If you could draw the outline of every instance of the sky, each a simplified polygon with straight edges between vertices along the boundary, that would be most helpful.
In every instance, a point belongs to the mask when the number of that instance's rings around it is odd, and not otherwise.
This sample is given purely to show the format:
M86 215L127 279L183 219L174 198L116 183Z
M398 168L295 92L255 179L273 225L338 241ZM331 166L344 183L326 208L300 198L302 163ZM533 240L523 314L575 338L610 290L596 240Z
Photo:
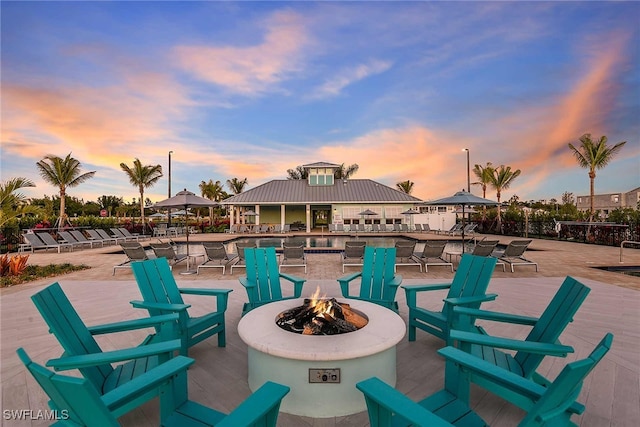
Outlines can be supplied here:
M1 1L1 179L30 178L37 186L21 191L29 198L57 195L57 189L41 179L35 164L47 155L72 156L81 162L83 172L96 171L95 177L67 191L69 195L87 201L114 194L128 202L140 195L119 166L139 158L143 165L163 165L164 177L144 192L154 203L167 197L169 150L171 154L171 186L173 194L185 188L198 194L200 181L248 178L247 190L273 179L286 179L288 169L319 161L360 166L353 178L371 179L390 186L406 179L415 182L412 195L427 201L447 196L467 187L467 147L470 165L506 165L523 172L501 196L504 201L516 194L520 200L561 199L563 193L589 195L588 171L579 167L567 144L578 144L581 134L606 135L610 144L628 142L610 164L597 172L595 193L626 192L640 185L640 2L484 2L369 2L131 1L17 2ZM482 195L481 188L472 185L472 193ZM495 199L495 190L488 189L487 197Z

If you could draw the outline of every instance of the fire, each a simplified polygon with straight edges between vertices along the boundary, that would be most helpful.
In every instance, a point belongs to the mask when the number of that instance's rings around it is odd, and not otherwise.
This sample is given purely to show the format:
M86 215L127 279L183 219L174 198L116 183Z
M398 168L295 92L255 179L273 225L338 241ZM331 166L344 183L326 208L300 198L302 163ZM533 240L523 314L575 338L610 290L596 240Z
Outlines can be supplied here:
M326 315L334 317L334 308L333 304L331 300L326 298L326 294L320 296L321 290L319 286L318 286L315 291L310 298L309 307L312 307L315 315L323 317Z

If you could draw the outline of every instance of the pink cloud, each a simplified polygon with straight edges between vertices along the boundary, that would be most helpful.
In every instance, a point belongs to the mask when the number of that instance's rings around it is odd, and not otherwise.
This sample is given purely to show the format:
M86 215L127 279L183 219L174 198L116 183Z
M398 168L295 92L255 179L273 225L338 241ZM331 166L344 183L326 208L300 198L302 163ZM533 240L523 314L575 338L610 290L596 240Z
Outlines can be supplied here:
M178 64L185 70L192 73L200 79L223 86L232 91L250 95L266 90L300 68L300 62L309 39L301 17L292 11L283 11L273 14L267 22L263 41L259 44L247 47L178 46L173 50Z

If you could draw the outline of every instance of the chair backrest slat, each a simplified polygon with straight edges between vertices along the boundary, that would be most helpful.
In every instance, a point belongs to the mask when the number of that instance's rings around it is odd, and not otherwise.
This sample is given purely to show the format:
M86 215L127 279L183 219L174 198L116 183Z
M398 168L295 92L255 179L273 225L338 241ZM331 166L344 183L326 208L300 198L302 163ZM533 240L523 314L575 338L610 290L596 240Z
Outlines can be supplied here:
M269 247L265 248L244 248L244 253L246 264L247 281L258 284L257 286L247 290L252 294L248 299L253 302L258 302L278 300L282 299L282 293L276 253L274 247Z
M387 285L395 276L395 270L396 248L384 248L365 246L363 265L359 297L366 299L375 299L394 300L397 288L390 289Z
M568 324L573 320L573 317L589 293L591 289L568 275L563 283L526 338L527 341L549 343L555 343ZM519 352L514 356L522 367L525 377L533 373L542 361L545 355L529 353Z
M174 277L172 273L168 262L166 258L159 258L140 262L135 262L131 265L135 279L139 287L144 300L154 302L176 304L184 304L183 300ZM160 315L165 313L159 310L149 309L150 315Z

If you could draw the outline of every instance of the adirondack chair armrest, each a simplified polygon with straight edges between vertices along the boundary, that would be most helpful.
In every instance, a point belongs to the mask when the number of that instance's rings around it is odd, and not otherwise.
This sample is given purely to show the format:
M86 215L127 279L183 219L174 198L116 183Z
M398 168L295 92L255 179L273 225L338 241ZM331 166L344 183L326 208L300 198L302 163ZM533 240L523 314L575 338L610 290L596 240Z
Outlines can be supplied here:
M153 309L178 312L185 311L192 306L189 304L179 304L159 303L142 301L138 300L136 300L129 302L136 308L149 309Z
M349 274L337 279L339 283L341 290L342 294L344 297L348 297L350 295L349 290L349 286L350 282L351 282L359 277L361 277L362 273L363 272L357 272Z
M393 278L388 284L389 286L396 287L396 288L401 285L403 279L401 275L396 274Z
M518 324L533 326L538 320L538 318L505 313L496 312L478 309L474 309L463 307L454 307L454 313L458 315L465 315L479 319Z
M228 299L228 294L234 290L230 289L213 289L209 288L205 289L199 288L180 288L179 291L182 294L196 295L209 296L215 296L217 299L217 311L222 312L226 311L227 307Z
M240 276L238 280L245 288L251 288L256 286L258 285L254 282L250 282L246 276Z
M155 388L169 380L177 374L186 373L188 367L192 365L196 360L183 356L177 356L167 361L140 375L111 391L106 393L102 397L103 401L108 408L117 408L146 392Z
M58 370L66 370L75 369L119 362L141 358L167 353L171 355L172 353L181 349L181 340L171 340L137 347L112 351L72 356L49 360L45 365Z
M279 273L279 276L284 279L294 284L294 297L298 299L301 295L303 286L306 281L306 279L301 278L294 275L292 275L285 273Z
M446 289L450 288L450 284L438 284L434 285L426 284L424 285L404 285L400 286L405 290L406 299L408 307L417 307L417 293L424 291L439 290Z
M288 386L268 381L253 393L220 422L216 424L216 427L233 427L238 426L261 425L265 418L273 411L277 413L277 409L285 395L291 390Z
M435 427L439 427L452 426L450 424L410 399L406 396L397 390L376 377L373 377L355 384L356 386L364 395L370 413L376 413L378 421L389 420L392 414L402 418L412 425L427 425ZM370 407L373 404L374 408Z
M482 376L534 401L538 400L546 391L546 388L530 380L508 371L484 360L458 349L450 346L438 350L438 353L448 361L476 374Z
M559 357L566 357L568 353L573 353L574 349L570 346L548 343L544 343L525 341L507 338L492 336L457 330L451 330L450 335L451 339L464 342L511 350L537 354L541 354Z
M447 298L443 300L445 303L457 306L476 303L490 301L492 301L496 299L498 295L496 294L485 294L487 295L473 296L469 297Z
M97 335L118 332L128 331L156 326L176 321L179 318L177 314L166 314L168 315L151 316L151 317L136 319L113 323L100 325L95 325L87 328L92 335Z

